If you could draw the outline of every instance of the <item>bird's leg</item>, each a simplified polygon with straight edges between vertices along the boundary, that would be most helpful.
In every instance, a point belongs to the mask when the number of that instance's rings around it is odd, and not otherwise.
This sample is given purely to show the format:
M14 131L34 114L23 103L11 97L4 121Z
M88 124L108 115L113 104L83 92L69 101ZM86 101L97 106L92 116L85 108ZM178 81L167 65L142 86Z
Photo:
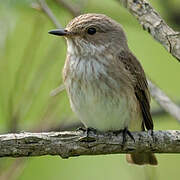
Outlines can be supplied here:
M77 131L81 131L86 132L87 128L86 128L83 126L79 127L75 130Z
M119 130L115 131L108 131L111 132L116 136L120 134L121 133L123 133L123 130Z
M122 130L117 131L113 131L113 134L117 135L121 133L122 133L123 137L122 145L124 146L126 142L126 138L128 134L130 138L135 142L135 140L133 136L130 131L129 131L127 127Z
M156 142L156 137L155 139L153 129L149 129L151 130L147 130L149 131L152 138L153 142Z
M84 132L85 134L85 136L80 138L81 141L90 142L96 141L95 140L95 139L91 137L90 138L90 134L91 130L93 133L97 133L97 130L93 128L87 127L89 128L81 127L77 129L80 130Z
M95 134L97 131L97 130L93 128L89 127L88 128L84 127L81 127L77 128L77 131L81 131L86 132L87 136L88 136L90 131L93 131Z
M153 139L154 135L153 129L152 129L149 130Z
M128 134L130 138L135 142L135 140L133 136L130 131L129 131L127 127L125 128L124 129L122 133L123 133L123 143L122 141L123 147L126 141L126 137Z

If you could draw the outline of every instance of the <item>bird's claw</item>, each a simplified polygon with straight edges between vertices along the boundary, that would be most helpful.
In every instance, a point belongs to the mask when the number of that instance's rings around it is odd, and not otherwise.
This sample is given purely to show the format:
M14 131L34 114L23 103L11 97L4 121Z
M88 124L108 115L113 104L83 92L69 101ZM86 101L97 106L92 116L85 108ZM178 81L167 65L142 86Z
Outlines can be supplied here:
M96 129L90 128L81 128L78 130L82 130L85 134L85 136L81 137L80 140L82 142L94 142L95 140L95 138L91 137L90 138L90 133L92 130L95 134L97 132Z
M123 145L124 145L126 141L126 137L128 134L130 138L135 142L135 140L133 136L129 130L127 129L129 128L124 128L123 133Z
M115 131L113 131L113 134L118 135L120 133L122 133L123 137L122 146L124 146L126 142L127 138L126 139L127 135L135 142L135 140L133 136L129 130L127 129L129 128L124 128L123 130Z

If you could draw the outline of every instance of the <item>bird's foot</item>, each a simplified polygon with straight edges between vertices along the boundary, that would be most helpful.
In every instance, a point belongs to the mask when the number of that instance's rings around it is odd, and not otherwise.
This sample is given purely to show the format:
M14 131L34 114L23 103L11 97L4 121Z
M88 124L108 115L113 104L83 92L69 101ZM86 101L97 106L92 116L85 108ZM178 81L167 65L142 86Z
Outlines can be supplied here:
M152 129L149 130L152 137L153 138L154 137L154 133Z
M149 129L151 130L147 130L149 131L152 138L153 142L156 142L156 139L154 135L153 129Z
M129 130L127 129L129 128L124 128L123 130L115 131L113 131L113 134L117 135L121 133L122 133L123 137L122 146L124 146L126 142L127 138L127 134L135 143L135 140L133 136Z
M75 130L77 131L81 131L86 132L87 131L87 127L86 129L83 125L82 127L79 127Z
M127 129L129 128L124 128L123 133L123 146L125 144L127 135L135 142L135 140L133 136L129 130Z
M83 128L79 128L77 129L83 131L85 135L84 136L80 138L80 141L84 142L82 141L87 142L94 142L95 140L95 138L91 137L90 136L90 132L97 133L97 130L93 128L89 128L81 127Z

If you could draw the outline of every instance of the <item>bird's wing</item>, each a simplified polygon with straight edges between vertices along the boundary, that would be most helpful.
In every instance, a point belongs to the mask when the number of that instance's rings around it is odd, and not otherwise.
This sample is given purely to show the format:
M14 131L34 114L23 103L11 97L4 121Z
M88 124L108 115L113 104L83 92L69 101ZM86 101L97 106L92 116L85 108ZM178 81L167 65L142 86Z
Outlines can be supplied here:
M142 129L144 130L145 128L146 127L147 130L153 129L153 123L152 118L150 112L150 94L148 89L148 85L144 71L141 65L134 55L130 52L128 53L122 52L118 54L118 58L124 65L126 69L127 70L133 75L134 79L134 84L133 84L136 97L139 102L142 112L143 118ZM144 128L144 124L145 126Z

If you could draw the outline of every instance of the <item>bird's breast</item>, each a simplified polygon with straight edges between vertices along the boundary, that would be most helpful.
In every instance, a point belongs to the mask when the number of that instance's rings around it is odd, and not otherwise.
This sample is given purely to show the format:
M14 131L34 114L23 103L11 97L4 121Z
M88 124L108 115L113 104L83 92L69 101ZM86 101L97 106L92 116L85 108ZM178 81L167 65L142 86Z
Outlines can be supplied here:
M70 100L71 106L73 110L85 125L85 126L94 128L102 131L115 130L119 130L125 128L129 124L132 117L136 112L136 101L133 96L128 94L132 92L130 90L124 91L123 84L112 77L108 73L108 65L104 61L99 62L96 58L86 59L71 56L66 62L64 69L64 83Z

